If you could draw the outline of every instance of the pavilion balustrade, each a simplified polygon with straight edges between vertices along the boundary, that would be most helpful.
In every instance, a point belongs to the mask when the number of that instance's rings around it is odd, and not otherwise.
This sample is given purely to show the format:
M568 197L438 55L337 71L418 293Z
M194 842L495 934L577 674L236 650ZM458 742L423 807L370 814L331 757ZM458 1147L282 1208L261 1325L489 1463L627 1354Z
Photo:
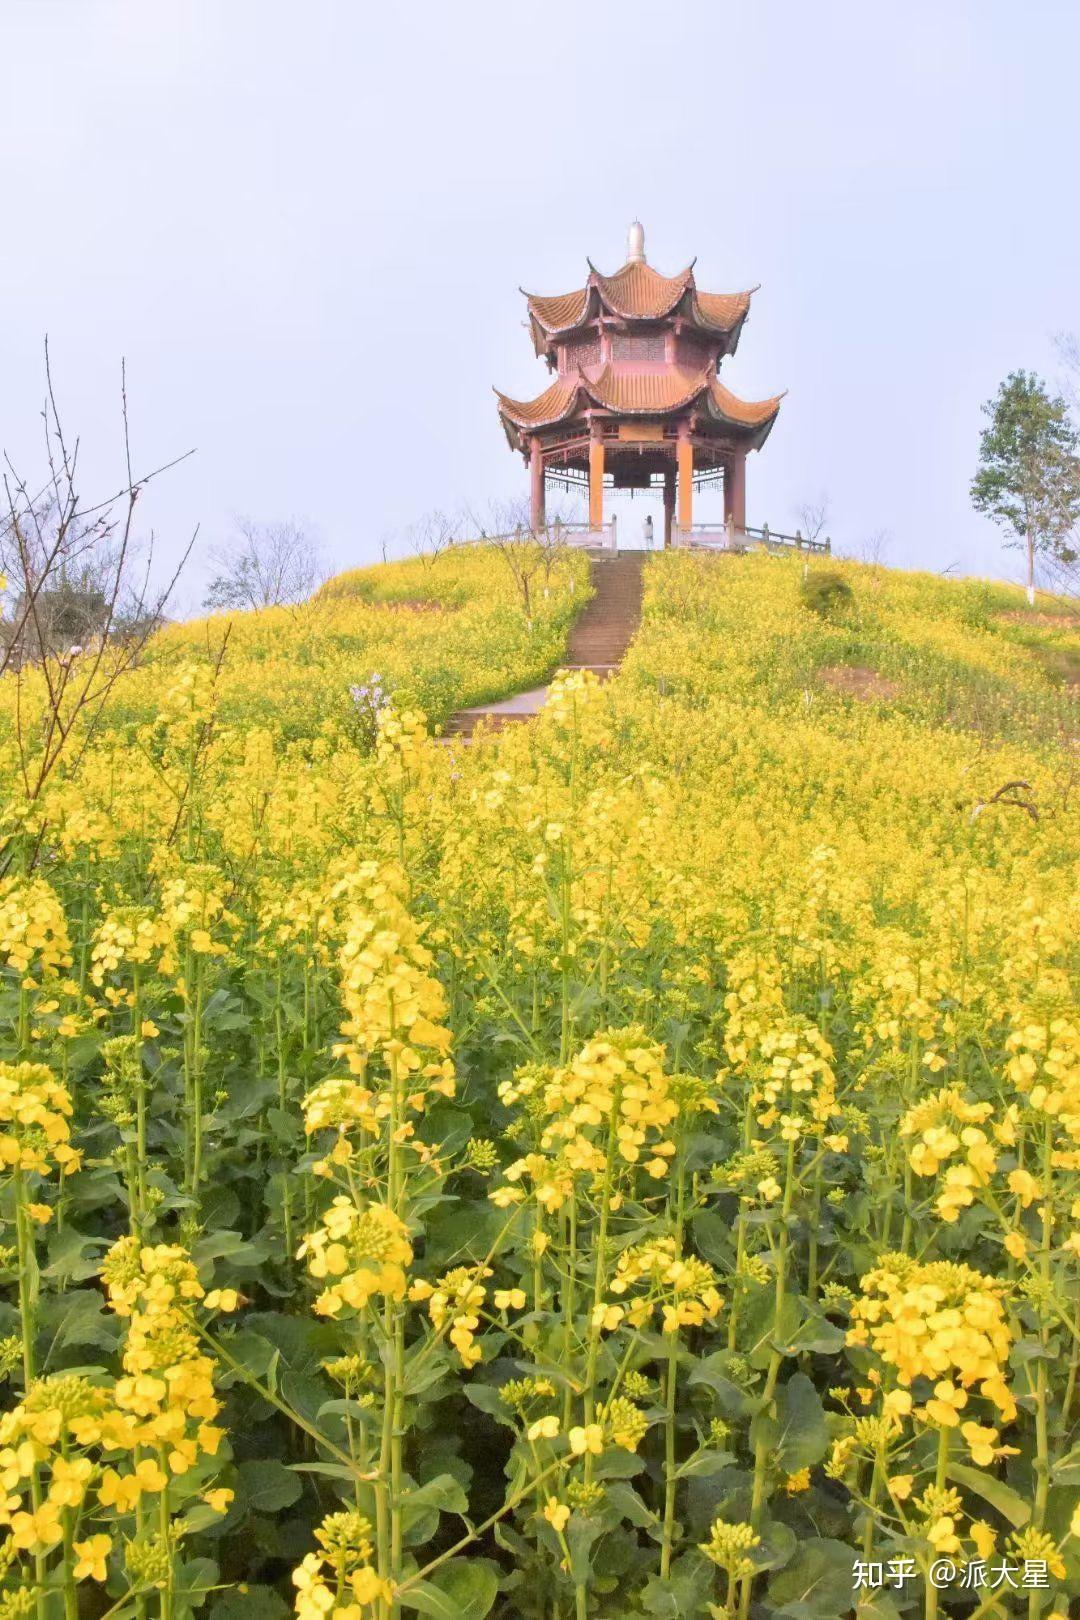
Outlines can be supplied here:
M565 544L576 548L613 550L617 550L617 519L613 515L610 520L597 526L587 522L574 522L564 523L556 521L551 530L557 544L560 540Z
M806 538L798 531L793 535L773 530L766 524L759 528L748 526L739 528L730 520L726 523L680 525L674 522L672 526L672 545L677 548L728 551L742 551L756 545L762 545L769 549L787 550L792 549L809 552L827 554L831 552L831 540Z

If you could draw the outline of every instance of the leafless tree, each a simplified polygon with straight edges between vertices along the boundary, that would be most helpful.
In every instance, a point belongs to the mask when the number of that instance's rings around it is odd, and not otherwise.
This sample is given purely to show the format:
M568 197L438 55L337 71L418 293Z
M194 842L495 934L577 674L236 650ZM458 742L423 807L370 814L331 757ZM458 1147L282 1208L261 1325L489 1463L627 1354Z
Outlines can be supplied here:
M79 441L67 437L57 408L47 342L45 348L46 397L42 411L45 471L31 482L4 453L0 564L8 583L0 599L0 675L11 681L14 742L25 806L33 805L62 759L69 770L76 769L99 725L112 691L138 659L158 623L194 542L193 535L166 586L151 591L152 540L140 551L133 530L137 500L148 483L185 456L137 477L132 468L125 368L121 368L121 415L124 445L124 479L114 495L84 506L79 491ZM11 858L12 837L0 845L0 871Z
M532 629L537 589L548 595L557 566L566 551L560 520L554 515L541 527L532 529L529 502L522 499L489 502L482 518L470 510L469 523L482 542L491 546L499 555L510 573L520 598L528 627Z
M234 535L223 545L211 551L211 559L217 570L209 586L203 606L211 610L252 609L297 604L311 597L327 576L318 542L306 523L293 519L269 523L258 522L240 514L234 518Z
M407 530L408 547L416 557L427 566L433 566L444 553L460 541L464 526L463 517L438 509L434 509L417 519Z
M830 500L827 493L823 492L813 499L806 499L796 506L795 511L799 529L805 539L816 542L825 530L830 518Z
M884 564L894 539L892 531L883 527L873 531L856 546L856 554L858 559L873 566L880 566Z

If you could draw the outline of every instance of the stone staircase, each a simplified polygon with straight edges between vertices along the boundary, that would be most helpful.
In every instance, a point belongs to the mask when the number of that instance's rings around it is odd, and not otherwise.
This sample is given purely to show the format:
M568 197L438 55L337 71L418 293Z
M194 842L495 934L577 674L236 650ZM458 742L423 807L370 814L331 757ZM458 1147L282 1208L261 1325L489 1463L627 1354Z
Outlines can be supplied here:
M605 680L617 670L640 621L643 584L642 575L645 553L638 550L592 555L590 580L594 593L571 630L564 668L589 669ZM481 719L491 731L529 719L541 709L548 693L546 685L496 702L459 711L446 724L444 741L469 740Z
M596 556L591 563L591 578L594 594L573 627L567 650L567 668L591 668L601 674L614 670L620 663L640 621L643 584L642 575L645 553L641 551L626 551Z

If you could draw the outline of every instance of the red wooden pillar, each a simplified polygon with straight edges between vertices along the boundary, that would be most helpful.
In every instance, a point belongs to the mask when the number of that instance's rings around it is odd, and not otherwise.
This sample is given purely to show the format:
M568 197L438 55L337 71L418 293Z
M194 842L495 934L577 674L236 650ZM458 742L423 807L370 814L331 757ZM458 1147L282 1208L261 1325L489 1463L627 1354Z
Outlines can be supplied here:
M675 512L676 487L675 482L675 469L673 465L664 468L664 515L663 544L665 549L670 547L672 543L672 530Z
M746 451L735 451L728 459L725 467L724 488L724 508L725 524L733 523L736 530L746 530Z
M600 530L603 526L603 506L604 446L599 422L592 422L590 430L589 463L589 521L591 530Z
M532 435L530 442L531 509L531 528L535 534L546 527L544 472L541 445L538 435Z
M690 530L693 520L693 449L688 422L680 422L678 428L677 453L678 477L678 522L681 530Z

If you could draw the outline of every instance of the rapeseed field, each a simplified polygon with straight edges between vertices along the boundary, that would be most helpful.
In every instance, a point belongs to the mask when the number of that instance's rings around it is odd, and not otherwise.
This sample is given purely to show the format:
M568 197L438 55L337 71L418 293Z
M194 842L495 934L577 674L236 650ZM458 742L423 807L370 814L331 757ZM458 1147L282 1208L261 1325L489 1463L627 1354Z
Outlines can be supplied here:
M62 1620L370 1620L406 1615L574 1620L640 1616L799 1620L1075 1615L1080 1609L1080 1025L1076 1010L1076 624L1067 607L998 586L829 562L850 588L827 613L814 611L802 557L661 555L648 559L642 626L616 679L564 672L535 721L465 743L436 735L453 710L548 679L589 586L583 557L552 559L528 621L497 555L481 546L343 576L303 607L167 627L100 705L75 714L53 765L46 672L0 684L0 1167L2 1178L0 1617Z

